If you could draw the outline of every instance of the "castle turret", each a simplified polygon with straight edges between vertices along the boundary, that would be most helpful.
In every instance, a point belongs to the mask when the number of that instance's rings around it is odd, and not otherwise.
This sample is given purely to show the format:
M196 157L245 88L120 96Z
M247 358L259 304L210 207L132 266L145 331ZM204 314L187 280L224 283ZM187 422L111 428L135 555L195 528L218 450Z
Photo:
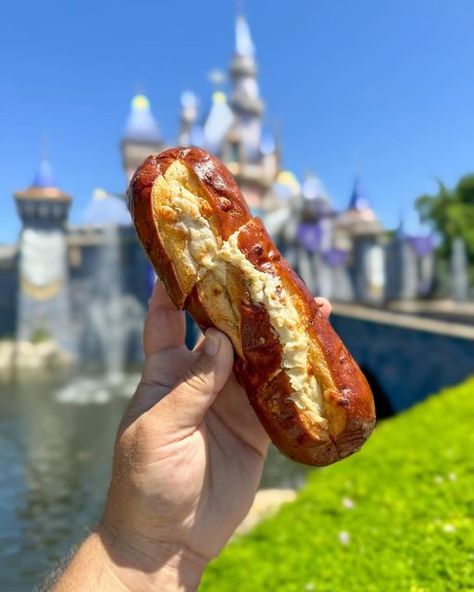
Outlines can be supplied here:
M179 146L187 146L192 145L192 136L193 128L196 123L198 116L198 104L196 95L189 91L184 91L180 97L181 104L180 131L178 140Z
M130 112L121 144L121 148L124 172L128 183L136 170L140 166L147 156L152 153L161 151L165 147L161 137L157 123L152 113L149 100L144 94L138 94L132 99Z
M385 273L384 250L382 244L382 230L381 225L370 205L368 200L361 187L360 180L356 177L347 209L335 219L334 242L337 248L347 251L352 251L352 260L351 271L354 293L354 297L359 301L373 304L378 303L383 299L383 288L385 281Z
M32 184L28 189L14 193L18 213L23 224L20 239L19 293L17 331L19 340L33 341L41 337L51 338L65 351L74 354L76 346L72 329L69 306L69 284L65 235L65 228L71 203L71 197L58 188L54 181L51 165L47 159L42 159Z
M239 14L236 19L235 32L235 49L230 68L232 87L229 104L233 116L232 121L227 116L222 118L221 123L217 126L219 134L225 134L219 145L209 146L222 158L236 178L250 207L258 214L262 214L264 210L273 208L275 204L271 198L273 185L279 170L279 151L278 144L270 131L262 131L264 107L260 94L257 79L257 66L254 46L247 21L243 15ZM228 113L225 95L218 91L217 98L223 112Z
M303 218L309 218L320 219L334 216L334 212L329 201L326 191L319 177L310 171L306 176L302 186L303 210Z
M251 36L248 24L244 16L240 14L236 17L235 34L235 52L231 64L230 72L232 81L231 105L236 117L236 124L239 129L240 148L243 158L252 160L259 156L262 126L262 119L264 108L260 95L257 79L257 66L255 56L255 48Z
M387 300L413 300L419 297L427 297L433 289L435 260L434 256L435 242L432 232L423 233L423 228L418 228L418 234L407 234L403 218L401 218L399 225L395 230L392 239L386 246L386 275L385 294Z
M52 169L51 165L47 159L42 159L40 163L31 186L24 190L20 191L14 193L18 212L23 223L23 227L32 226L40 227L46 229L51 228L63 230L66 223L71 202L71 197L57 187L54 181Z
M359 178L356 176L347 209L342 213L338 219L337 224L338 228L342 230L350 236L365 235L372 235L377 234L381 231L381 227L380 223L371 207L367 198L362 190Z
M393 238L386 246L386 256L385 260L386 270L385 296L386 300L411 300L417 297L417 267L416 254L409 244L408 237L405 231L403 218L401 219L399 225L395 231Z
M232 125L235 117L227 102L227 98L224 92L217 90L212 94L212 102L210 110L204 124L203 129L207 149L216 154L220 154L222 150L224 140Z

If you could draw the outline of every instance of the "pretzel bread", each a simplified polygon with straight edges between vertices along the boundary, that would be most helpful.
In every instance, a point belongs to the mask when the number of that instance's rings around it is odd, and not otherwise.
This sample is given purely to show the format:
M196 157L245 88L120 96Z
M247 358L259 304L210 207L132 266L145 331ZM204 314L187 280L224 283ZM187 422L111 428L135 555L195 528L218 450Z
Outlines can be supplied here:
M274 444L285 454L298 462L320 466L329 464L357 451L370 434L375 424L375 412L372 394L364 376L303 283L282 257L259 219L252 216L238 187L223 163L205 151L197 148L174 148L149 157L135 173L129 188L129 206L138 234L151 262L177 307L188 310L202 329L215 326L229 337L235 349L234 373L246 391L250 402Z

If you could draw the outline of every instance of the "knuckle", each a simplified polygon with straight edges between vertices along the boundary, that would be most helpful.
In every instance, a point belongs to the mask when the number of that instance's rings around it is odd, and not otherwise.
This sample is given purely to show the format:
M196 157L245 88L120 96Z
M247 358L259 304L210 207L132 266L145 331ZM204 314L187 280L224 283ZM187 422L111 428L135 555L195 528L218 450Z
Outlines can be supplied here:
M208 381L196 368L190 367L187 371L184 377L184 383L190 388L197 391L202 392L209 392L209 385Z

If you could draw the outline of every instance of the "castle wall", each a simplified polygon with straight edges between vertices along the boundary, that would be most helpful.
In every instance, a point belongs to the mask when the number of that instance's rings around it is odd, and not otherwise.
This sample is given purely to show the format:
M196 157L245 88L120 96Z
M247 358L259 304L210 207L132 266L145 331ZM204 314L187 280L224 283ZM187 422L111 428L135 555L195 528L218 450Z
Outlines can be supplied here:
M388 400L392 408L397 411L404 409L445 387L458 383L474 373L474 328L466 326L423 318L380 311L349 305L336 305L331 316L331 323L367 376L377 398L385 404L384 397Z

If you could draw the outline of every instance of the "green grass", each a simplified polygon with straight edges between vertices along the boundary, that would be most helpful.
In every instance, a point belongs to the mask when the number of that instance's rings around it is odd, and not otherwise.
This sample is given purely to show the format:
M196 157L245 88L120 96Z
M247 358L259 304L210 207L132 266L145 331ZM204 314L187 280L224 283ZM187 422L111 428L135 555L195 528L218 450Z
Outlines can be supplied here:
M295 502L284 506L276 516L261 523L249 534L232 542L206 571L200 590L226 592L294 592L442 592L474 590L474 378L462 385L442 392L407 412L381 424L361 452L343 462L309 474L308 483Z

